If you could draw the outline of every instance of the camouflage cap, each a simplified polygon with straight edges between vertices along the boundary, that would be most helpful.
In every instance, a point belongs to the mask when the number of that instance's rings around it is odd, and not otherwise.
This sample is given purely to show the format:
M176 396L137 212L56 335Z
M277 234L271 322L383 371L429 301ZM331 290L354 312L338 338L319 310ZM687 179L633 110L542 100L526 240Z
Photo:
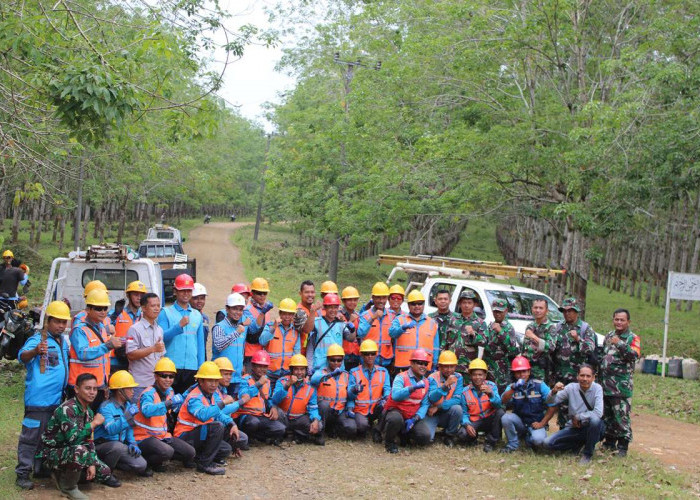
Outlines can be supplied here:
M491 305L493 311L499 311L503 312L507 311L508 308L507 303L505 299L494 299Z
M469 289L466 289L461 292L459 296L458 301L459 302L464 299L471 299L476 300L477 297L474 291Z
M564 300L559 308L559 311L563 312L567 309L572 309L576 311L576 312L580 312L580 308L576 299L572 297L571 297L564 299Z

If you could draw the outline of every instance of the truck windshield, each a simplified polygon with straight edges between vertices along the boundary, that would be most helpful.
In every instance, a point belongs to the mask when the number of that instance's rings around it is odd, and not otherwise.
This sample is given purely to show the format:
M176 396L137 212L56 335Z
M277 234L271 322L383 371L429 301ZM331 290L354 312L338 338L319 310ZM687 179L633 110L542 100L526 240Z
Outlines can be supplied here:
M81 281L83 288L92 280L99 280L104 283L108 290L124 290L128 284L139 279L137 271L133 270L111 269L104 269L94 268L83 271L81 278Z
M531 309L534 300L544 300L547 302L549 311L548 315L550 320L556 322L564 321L563 314L559 312L558 307L552 300L545 296L540 294L514 291L510 290L485 290L490 304L495 299L505 299L508 304L508 309L507 318L517 320L533 320Z

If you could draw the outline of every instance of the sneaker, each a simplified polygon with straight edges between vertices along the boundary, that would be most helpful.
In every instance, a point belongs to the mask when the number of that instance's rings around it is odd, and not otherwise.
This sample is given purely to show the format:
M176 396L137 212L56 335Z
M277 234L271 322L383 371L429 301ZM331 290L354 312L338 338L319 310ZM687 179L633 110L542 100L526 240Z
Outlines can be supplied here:
M387 452L393 454L395 454L399 452L399 449L396 443L387 443L385 446Z
M15 484L20 488L24 490L30 490L34 488L34 484L30 479L28 476L19 476L18 474Z
M149 467L148 466L145 470L137 474L138 476L143 477L152 477L154 473L153 469L152 469Z
M375 443L381 443L382 441L382 435L380 430L376 428L372 428L372 441Z
M101 481L101 485L102 484L106 486L114 488L119 487L121 486L121 482L113 475L110 475L105 479Z
M515 452L516 450L515 448L511 448L507 446L499 450L499 453L504 454L510 454Z
M225 475L225 469L221 467L217 467L217 466L213 464L206 466L199 464L197 466L197 471L205 473L211 475Z
M486 453L488 453L494 450L494 445L488 442L484 444L483 451Z
M451 436L446 436L443 438L443 442L445 446L449 448L453 448L455 446L455 442L453 437Z
M591 463L592 459L592 457L588 455L582 455L579 461L579 465L588 465Z

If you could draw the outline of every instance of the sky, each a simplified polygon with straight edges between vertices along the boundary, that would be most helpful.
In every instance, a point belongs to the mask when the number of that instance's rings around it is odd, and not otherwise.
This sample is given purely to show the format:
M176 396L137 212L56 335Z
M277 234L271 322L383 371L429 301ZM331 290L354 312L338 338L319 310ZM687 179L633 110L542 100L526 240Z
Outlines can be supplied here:
M262 124L267 132L273 132L272 124L265 121L263 116L264 110L262 106L266 101L279 102L279 94L294 87L294 80L286 75L274 71L274 66L283 54L280 48L269 48L262 46L251 45L247 47L241 59L229 65L224 75L224 83L218 95L227 100L230 106L235 106L244 117L254 120ZM262 28L268 26L267 19L264 10L264 6L272 6L273 2L268 0L229 0L221 4L233 17L226 23L229 28L235 30L237 26L245 24L252 24Z

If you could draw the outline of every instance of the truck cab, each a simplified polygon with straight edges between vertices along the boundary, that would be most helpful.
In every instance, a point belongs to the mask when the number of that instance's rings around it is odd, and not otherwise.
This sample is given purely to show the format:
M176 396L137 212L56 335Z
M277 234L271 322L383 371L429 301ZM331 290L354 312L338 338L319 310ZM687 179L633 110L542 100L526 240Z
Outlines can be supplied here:
M149 240L165 240L176 243L182 244L184 240L181 236L180 230L174 227L164 224L157 224L150 228L149 228L146 239Z

